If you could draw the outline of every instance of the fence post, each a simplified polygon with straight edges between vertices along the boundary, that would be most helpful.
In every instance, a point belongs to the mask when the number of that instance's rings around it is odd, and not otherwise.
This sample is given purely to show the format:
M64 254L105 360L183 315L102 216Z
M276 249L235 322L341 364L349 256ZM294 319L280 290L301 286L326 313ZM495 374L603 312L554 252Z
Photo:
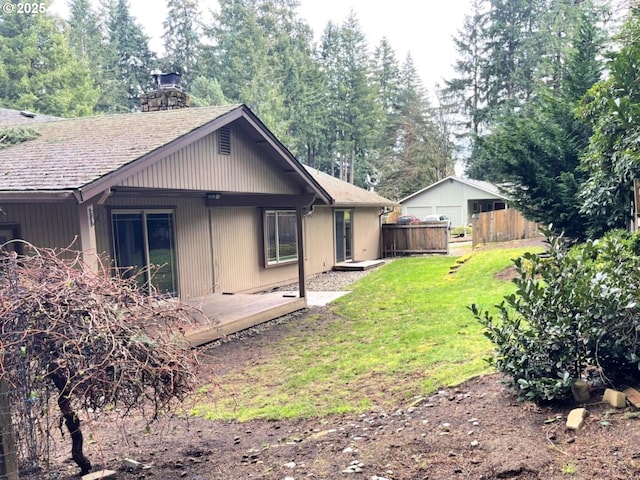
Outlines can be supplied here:
M18 471L17 454L12 422L11 409L11 403L8 390L7 382L3 377L0 381L0 480L18 480Z

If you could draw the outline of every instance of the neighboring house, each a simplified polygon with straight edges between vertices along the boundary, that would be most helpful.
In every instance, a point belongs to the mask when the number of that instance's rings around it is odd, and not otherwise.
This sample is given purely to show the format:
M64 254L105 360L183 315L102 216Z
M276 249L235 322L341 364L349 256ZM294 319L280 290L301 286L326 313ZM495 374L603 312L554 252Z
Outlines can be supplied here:
M498 189L495 185L487 182L458 177L450 176L423 189L399 201L402 206L402 214L412 214L421 219L434 214L446 215L450 219L453 226L470 225L474 214L490 211L503 209L507 208L507 199Z
M300 283L300 297L305 297L304 277L329 270L343 261L380 259L381 217L384 208L394 206L394 202L301 165L246 106L238 105L66 119L42 123L35 121L29 126L40 134L36 139L0 149L0 239L21 238L39 247L81 249L87 262L94 263L98 256L121 267L141 268L151 264L164 265L150 283L158 290L191 300L213 294L253 293L293 282ZM0 127L11 124L12 115L0 114Z

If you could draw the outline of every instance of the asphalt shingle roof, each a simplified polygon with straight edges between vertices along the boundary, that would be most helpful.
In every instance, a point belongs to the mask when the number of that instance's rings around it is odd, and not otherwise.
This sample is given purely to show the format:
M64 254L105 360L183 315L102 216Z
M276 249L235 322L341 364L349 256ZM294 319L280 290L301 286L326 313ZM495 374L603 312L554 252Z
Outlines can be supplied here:
M242 107L234 105L153 112L75 118L32 124L31 128L40 133L40 137L15 145L0 149L0 191L70 190L79 188L92 182L234 110Z
M43 116L31 118L25 117L15 110L0 109L0 126L24 127L25 123L40 134L34 139L0 149L0 192L38 192L73 191L86 186L160 148L237 109L241 110L243 105L233 105L130 114L109 115L66 119ZM397 204L377 194L355 186L312 168L305 167L310 177L334 199L334 205L392 206Z
M0 108L0 127L10 125L28 126L35 123L48 122L63 119L60 117L51 116L42 114L38 114L22 111L12 109Z
M388 206L395 206L397 203L383 197L374 192L361 188L332 176L309 166L304 166L311 175L329 194L334 200L335 206L348 206L352 205L365 206L377 206L381 207Z

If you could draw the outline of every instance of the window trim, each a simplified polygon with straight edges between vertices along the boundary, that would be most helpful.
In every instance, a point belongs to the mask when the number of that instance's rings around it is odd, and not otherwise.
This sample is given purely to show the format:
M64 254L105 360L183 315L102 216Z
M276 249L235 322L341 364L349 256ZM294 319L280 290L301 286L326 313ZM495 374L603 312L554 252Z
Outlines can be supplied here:
M297 220L296 209L266 208L262 210L263 236L263 262L264 268L270 268L287 265L297 264L299 256ZM293 216L295 223L296 221L294 230L295 234L295 258L290 258L280 259L280 251L278 225L278 215L280 214L294 215ZM278 239L276 242L276 261L270 261L269 256L269 228L268 215L275 214L275 226L276 230L275 234Z

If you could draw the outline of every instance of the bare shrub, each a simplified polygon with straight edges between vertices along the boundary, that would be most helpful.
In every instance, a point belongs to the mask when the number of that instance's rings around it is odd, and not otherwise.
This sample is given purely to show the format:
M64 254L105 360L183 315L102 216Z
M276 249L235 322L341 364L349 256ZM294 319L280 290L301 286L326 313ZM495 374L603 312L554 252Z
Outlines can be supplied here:
M0 378L9 383L19 447L23 457L28 457L32 469L40 469L40 462L47 462L48 442L56 425L61 429L64 422L72 440L72 456L83 474L91 470L91 463L83 451L83 440L78 413L119 408L125 416L134 410L151 421L161 413L168 412L188 395L194 386L197 361L195 353L184 339L184 326L199 313L175 300L144 293L137 288L134 278L124 280L107 269L93 271L83 263L79 252L39 249L32 255L18 257L13 251L0 257ZM50 417L49 400L56 401L62 415L58 422Z

